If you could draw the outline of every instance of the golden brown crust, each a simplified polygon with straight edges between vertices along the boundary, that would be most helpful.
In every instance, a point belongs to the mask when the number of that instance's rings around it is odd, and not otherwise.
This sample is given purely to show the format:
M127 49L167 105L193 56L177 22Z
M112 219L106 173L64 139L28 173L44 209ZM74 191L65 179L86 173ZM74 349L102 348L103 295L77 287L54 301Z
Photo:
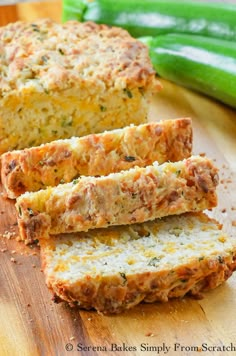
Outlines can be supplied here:
M0 88L2 95L13 90L22 90L28 79L37 81L37 85L50 90L64 90L84 80L84 73L91 80L102 80L107 87L115 85L126 87L126 85L134 87L138 86L143 87L153 80L155 73L147 53L147 47L139 41L131 37L127 31L119 28L96 24L91 22L79 23L75 21L70 21L63 24L58 24L49 19L42 19L33 23L17 22L0 28L0 44L4 59L0 63L2 70L7 73L0 80Z
M135 166L143 167L151 164L156 160L160 164L166 161L170 161L174 162L189 157L192 149L192 132L191 119L185 118L181 119L171 120L149 123L144 125L127 127L121 130L117 130L68 140L60 140L41 146L18 151L7 152L1 156L1 177L4 191L8 198L13 199L27 191L35 191L50 186L55 186L61 182L69 182L82 175L89 176L107 175L107 174L129 169Z

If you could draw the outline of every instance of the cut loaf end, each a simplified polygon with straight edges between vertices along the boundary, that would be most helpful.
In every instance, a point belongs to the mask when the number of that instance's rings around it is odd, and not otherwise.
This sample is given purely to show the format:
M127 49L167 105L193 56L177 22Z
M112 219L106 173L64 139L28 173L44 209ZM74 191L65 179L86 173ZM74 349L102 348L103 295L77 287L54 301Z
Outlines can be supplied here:
M124 30L104 25L98 25L92 22L82 23L71 21L64 24L58 24L49 19L36 21L32 23L18 22L0 28L0 46L3 52L0 61L0 67L4 74L0 79L0 154L10 150L39 145L53 140L85 135L123 127L132 124L138 124L146 122L148 111L148 104L153 94L157 92L161 86L157 79L149 57L147 47L137 40L133 38Z

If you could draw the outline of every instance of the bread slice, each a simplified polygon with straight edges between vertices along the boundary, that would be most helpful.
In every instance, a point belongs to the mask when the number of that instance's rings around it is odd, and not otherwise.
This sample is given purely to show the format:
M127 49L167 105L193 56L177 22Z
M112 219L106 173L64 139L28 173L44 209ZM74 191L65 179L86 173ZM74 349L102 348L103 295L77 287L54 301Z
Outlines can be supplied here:
M190 213L185 215L167 217L147 223L93 230L85 233L67 234L46 239L40 240L42 264L48 286L54 294L57 301L65 301L86 309L94 308L99 312L104 314L121 312L134 306L143 301L150 303L158 301L165 302L170 298L183 297L187 294L196 295L203 291L215 288L229 278L236 267L236 241L225 234L219 224L202 213Z
M58 234L68 232L86 231L89 229L100 228L115 225L123 225L152 220L159 217L191 211L199 211L214 207L217 203L216 188L218 181L217 169L207 157L194 156L188 159L174 163L154 164L144 168L136 167L129 170L100 177L83 177L70 183L60 185L31 193L27 192L19 197L16 204L18 215L18 222L21 238L29 242L35 239L46 237L50 234Z
M156 78L148 53L147 47L129 35L127 31L118 28L95 24L91 22L83 23L72 21L62 24L58 24L47 18L33 23L17 22L0 28L0 46L1 50L0 65L1 70L0 85L0 154L13 149L20 149L59 139L85 135L123 127L132 123L136 124L145 123L148 112L148 103L152 95L160 89L160 84Z
M137 126L131 126L99 134L94 134L78 138L74 137L70 139L54 141L50 143L36 147L30 148L20 151L14 151L3 154L1 158L1 177L4 191L7 197L14 199L21 194L27 191L36 191L44 188L48 186L55 186L62 182L69 182L82 175L91 176L106 175L110 173L128 169L137 165L141 167L149 165L156 161L163 163L166 161L176 161L181 160L190 156L192 148L192 130L191 119L183 118L184 119L169 120L157 122L153 122Z

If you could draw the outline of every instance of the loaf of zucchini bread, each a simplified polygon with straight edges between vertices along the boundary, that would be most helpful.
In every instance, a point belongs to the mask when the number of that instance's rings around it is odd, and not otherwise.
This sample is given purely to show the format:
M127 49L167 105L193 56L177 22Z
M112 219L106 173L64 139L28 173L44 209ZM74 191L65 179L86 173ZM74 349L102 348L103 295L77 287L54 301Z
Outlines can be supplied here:
M1 51L0 62L0 154L13 149L20 149L59 139L85 135L123 127L127 125L145 123L148 112L148 103L153 93L157 92L160 86L149 58L147 47L129 35L127 31L118 28L95 24L91 22L83 23L72 21L60 25L48 19L34 21L34 23L16 22L0 28L0 47Z
M55 186L62 182L69 182L82 175L91 176L106 175L110 173L128 169L135 166L143 167L152 164L155 160L162 164L166 161L176 161L181 160L190 156L192 149L192 130L191 119L183 118L184 119L169 120L149 123L137 126L129 126L124 128L97 134L55 141L43 145L22 150L7 152L1 156L1 178L5 194L9 197L13 199L27 191L36 191L51 186Z
M82 177L70 183L60 185L35 192L27 192L17 198L16 207L18 214L18 224L21 238L27 242L54 234L82 231L90 229L106 227L114 225L123 225L150 220L164 216L184 213L190 211L199 211L215 207L217 203L216 187L218 183L218 170L207 157L193 156L185 160L173 163L169 162L159 165L155 162L151 165L143 168L135 167L129 170L98 177Z
M47 285L55 295L55 301L65 301L86 309L94 308L99 312L104 314L121 312L134 306L143 301L150 303L158 301L165 302L171 298L182 297L187 294L196 295L203 291L215 288L228 279L236 268L236 241L225 234L218 223L203 213L190 213L179 216L172 216L146 223L92 230L75 234L66 234L40 240L42 263Z

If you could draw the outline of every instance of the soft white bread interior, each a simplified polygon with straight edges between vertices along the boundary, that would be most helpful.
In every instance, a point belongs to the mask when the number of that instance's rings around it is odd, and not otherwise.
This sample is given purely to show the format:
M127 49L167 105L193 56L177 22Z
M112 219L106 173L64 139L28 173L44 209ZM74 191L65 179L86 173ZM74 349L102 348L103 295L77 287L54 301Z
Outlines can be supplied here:
M40 240L42 264L48 286L56 296L55 300L65 301L87 309L93 308L102 313L117 313L130 308L143 301L147 302L166 301L171 298L185 296L186 294L197 295L201 292L216 287L229 278L236 267L236 241L225 234L222 230L222 226L202 213L190 213L179 216L172 216L146 223L92 230L86 233L68 234L51 237L51 239Z

